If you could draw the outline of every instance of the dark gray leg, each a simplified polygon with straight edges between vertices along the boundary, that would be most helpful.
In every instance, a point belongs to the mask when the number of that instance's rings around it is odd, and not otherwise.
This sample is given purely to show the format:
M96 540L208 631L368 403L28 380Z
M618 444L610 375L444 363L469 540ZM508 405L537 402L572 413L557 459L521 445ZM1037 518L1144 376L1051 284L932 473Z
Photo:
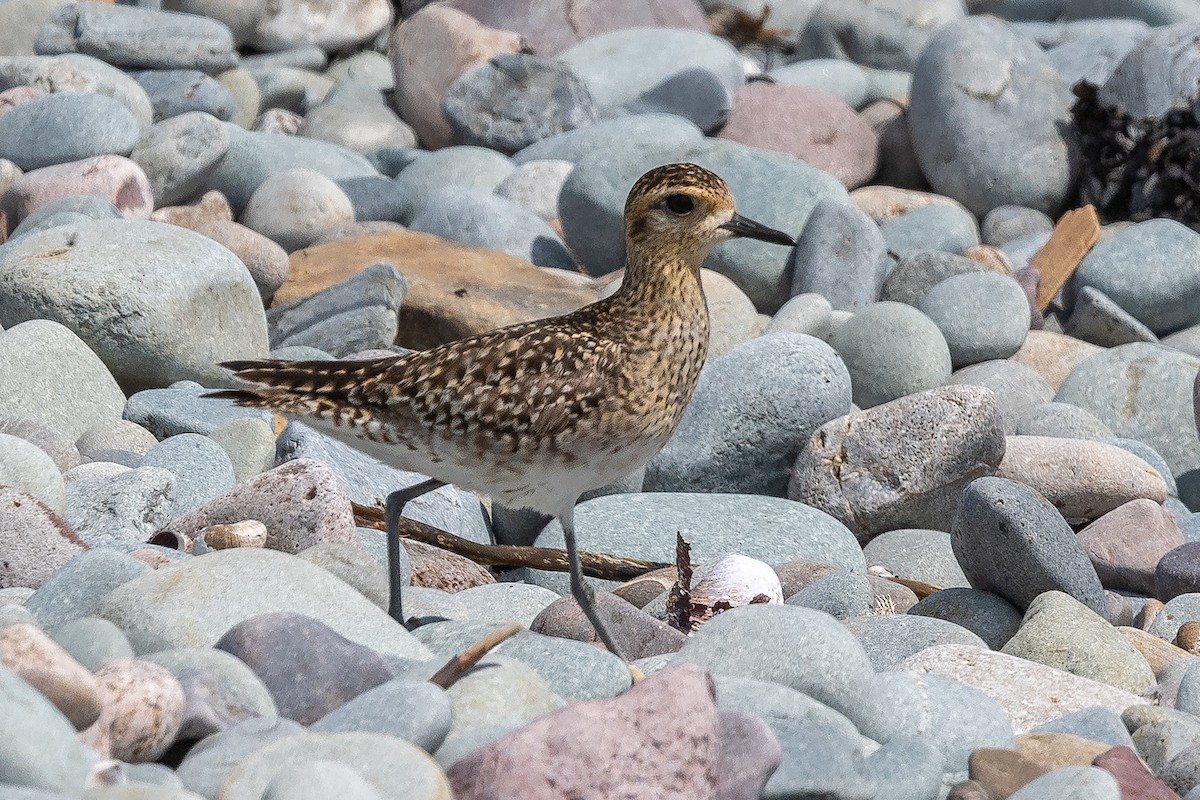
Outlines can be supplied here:
M445 485L445 482L432 478L409 487L394 491L387 496L385 504L385 522L387 539L389 574L389 615L399 623L404 625L400 579L400 540L398 525L405 506L408 502Z
M593 589L583 576L574 530L573 506L558 517L563 529L568 561L571 591L574 598L593 627L601 641L610 652L624 660L613 639L600 619L595 607Z

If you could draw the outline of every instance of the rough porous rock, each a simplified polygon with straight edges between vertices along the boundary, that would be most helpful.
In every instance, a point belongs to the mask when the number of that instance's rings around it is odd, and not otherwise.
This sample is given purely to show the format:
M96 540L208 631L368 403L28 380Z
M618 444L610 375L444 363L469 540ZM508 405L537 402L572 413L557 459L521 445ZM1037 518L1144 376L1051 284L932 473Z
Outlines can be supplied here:
M182 724L185 702L184 693L178 681L167 669L151 663L134 659L117 659L104 664L95 673L105 699L105 714L100 724L107 720L107 737L112 756L131 763L153 761L160 757L173 742Z
M6 486L0 486L0 588L19 586L34 588L41 586L56 570L87 549L85 544L63 519L34 497Z
M952 519L963 488L976 478L994 474L1004 454L1003 426L991 391L976 387L962 386L932 389L832 421L818 428L795 461L787 496L825 511L846 524L864 543L878 533L903 527L946 528Z
M464 800L517 795L534 800L558 800L593 793L603 797L630 794L648 798L675 796L715 798L718 759L717 718L712 681L700 667L684 664L653 674L617 699L579 703L539 720L457 761L447 772L455 796ZM669 771L661 769L662 764L674 765Z

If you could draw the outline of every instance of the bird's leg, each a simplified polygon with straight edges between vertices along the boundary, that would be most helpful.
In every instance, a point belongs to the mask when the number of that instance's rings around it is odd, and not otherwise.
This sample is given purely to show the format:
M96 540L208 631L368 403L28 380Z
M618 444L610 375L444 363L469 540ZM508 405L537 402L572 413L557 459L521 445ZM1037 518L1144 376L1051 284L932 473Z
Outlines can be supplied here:
M565 544L567 552L571 591L574 598L595 630L600 640L611 653L624 660L612 637L600 619L595 606L593 588L584 580L575 537L572 507L558 517L563 529Z
M400 578L400 537L398 527L404 508L408 502L445 485L445 482L431 478L414 485L394 491L387 496L385 504L385 523L387 539L389 590L389 616L404 626Z

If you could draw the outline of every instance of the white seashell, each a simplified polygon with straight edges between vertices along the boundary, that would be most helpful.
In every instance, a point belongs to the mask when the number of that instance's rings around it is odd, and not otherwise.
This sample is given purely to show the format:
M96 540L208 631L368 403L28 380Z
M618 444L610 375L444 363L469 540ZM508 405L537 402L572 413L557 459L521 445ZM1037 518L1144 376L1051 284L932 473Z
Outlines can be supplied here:
M739 554L730 554L723 557L701 574L692 587L690 598L692 608L691 627L692 632L706 621L722 611L755 603L783 604L782 588L778 576L768 564L753 558Z
M200 553L210 550L220 550L238 547L265 547L267 532L265 524L257 520L245 520L236 523L211 525L202 529L193 541L193 552Z

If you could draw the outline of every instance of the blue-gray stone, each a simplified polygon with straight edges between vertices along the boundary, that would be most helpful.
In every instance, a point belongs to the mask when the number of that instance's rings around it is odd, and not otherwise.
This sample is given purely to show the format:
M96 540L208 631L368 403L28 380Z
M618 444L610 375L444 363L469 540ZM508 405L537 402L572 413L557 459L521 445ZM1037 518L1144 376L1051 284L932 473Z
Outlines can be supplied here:
M185 433L165 439L146 454L142 462L142 466L163 468L176 476L175 500L171 512L172 517L178 516L223 494L234 486L235 478L232 463L222 447L210 438L199 434Z
M709 33L694 30L658 27L646 27L611 31L588 37L557 55L557 59L571 66L587 85L601 117L607 116L661 83L687 70L701 68L714 72L731 90L744 84L745 76L738 53L729 42Z
M981 225L981 239L984 244L999 247L1019 238L1033 234L1048 234L1052 231L1054 223L1048 215L1039 210L1015 205L1001 205L990 210L983 218Z
M71 797L80 797L92 766L98 759L95 753L76 739L75 729L65 716L40 693L6 667L0 663L0 783L64 793Z
M562 242L549 224L533 212L517 203L494 194L490 189L458 187L450 187L432 193L412 218L409 225L411 230L429 233L463 244L497 250L541 266L574 271L575 265Z
M846 737L852 739L859 735L855 725L845 715L804 693L776 682L740 676L713 674L712 678L716 689L716 704L719 709L730 709L752 713L764 718L778 718L800 722L811 721L818 722Z
M1112 438L1112 430L1090 412L1073 404L1058 402L1048 402L1035 407L1026 414L1018 424L1015 435L1049 436L1054 437L1084 439L1098 441L1106 441Z
M1178 485L1179 498L1194 510L1200 507L1200 441L1194 428L1193 385L1200 366L1200 359L1160 345L1145 343L1131 343L1098 353L1079 365L1062 383L1054 399L1080 406L1092 412L1118 436L1140 440L1157 450L1166 461Z
M902 528L885 532L873 538L864 548L864 555L869 566L880 565L886 568L890 574L900 578L924 582L943 589L969 586L953 553L949 533L941 530Z
M844 361L851 377L854 403L862 408L869 408L914 393L940 386L949 379L952 365L950 353L944 337L932 320L916 309L906 304L884 301L864 308L839 327L831 338L830 343Z
M1178 497L1178 488L1172 471L1166 461L1158 451L1149 445L1139 440L1119 437L1109 437L1102 440L1109 444L1119 447L1137 456L1151 465L1163 478L1167 486L1168 500Z
M693 397L674 435L648 465L644 486L647 491L739 492L785 496L792 463L804 443L819 426L850 411L851 396L850 376L838 355L824 342L799 334L782 333L750 340L711 362L702 373Z
M190 749L176 771L185 788L204 797L210 798L218 796L226 779L236 766L254 752L277 740L304 734L305 728L292 720L276 717L265 717L243 721L229 729L207 738Z
M81 53L97 57L115 66L154 69L195 69L216 73L236 65L238 59L230 29L223 23L203 16L119 5L71 4L61 5L52 12L40 32L34 46L38 54Z
M416 147L417 139L414 130L390 108L376 86L353 79L342 79L325 95L320 104L306 112L298 130L298 134L338 144L360 153L376 152L381 149Z
M35 616L40 627L47 631L53 632L68 621L92 616L102 600L112 591L128 581L152 570L146 563L122 552L106 548L93 548L74 558L56 572L25 602L24 607Z
M272 306L267 312L271 349L293 346L309 346L325 351L336 357L342 357L364 350L387 348L395 342L398 325L397 315L408 289L408 281L390 263L377 263L326 289L281 305Z
M647 145L657 145L693 143L703 139L704 134L695 123L671 113L642 113L603 120L590 125L561 133L530 145L512 156L513 163L522 164L537 160L562 160L576 163L598 148L610 146L616 141L631 149L638 149Z
M70 53L58 56L44 56L22 55L0 58L0 86L4 89L26 85L66 85L78 87L77 91L93 91L119 101L131 111L141 126L150 125L152 120L151 104L143 89L122 70L90 55Z
M875 776L866 767L859 742L843 735L836 729L818 721L798 721L784 718L770 717L765 720L777 739L782 750L780 764L768 780L760 796L764 800L784 800L788 798L827 798L831 800L874 800L879 789Z
M1028 267L1033 256L1041 250L1049 240L1051 234L1047 232L1037 232L1022 236L1005 243L1000 248L1009 259L1014 271Z
M839 58L876 68L892 70L911 70L933 34L945 24L964 18L964 3L948 0L879 4L866 0L820 4L801 35L797 47L800 54L807 57Z
M160 439L188 432L206 435L234 421L245 418L259 419L271 425L274 420L273 412L239 407L231 401L203 397L210 390L192 381L179 381L166 388L144 390L131 396L125 406L124 418L143 427Z
M866 69L853 61L836 58L814 58L795 62L771 69L767 74L779 84L816 88L838 97L851 108L860 108L866 100L868 92L868 79Z
M40 230L52 227L51 220L56 220L56 224L64 224L65 220L80 221L87 219L116 219L123 215L108 199L93 195L70 195L47 202L35 209L22 219L10 236L10 240Z
M1052 504L1032 488L1003 478L986 477L975 480L965 489L951 529L954 552L973 587L1000 595L1022 611L1027 610L1037 596L1049 590L1061 590L1102 616L1107 610L1103 589L1095 570L1077 537Z
M356 222L381 221L399 222L404 216L406 204L402 189L392 180L382 175L338 179L334 181L352 203Z
M1086 286L1097 290L1156 334L1168 334L1200 322L1200 308L1187 299L1200 292L1200 234L1172 220L1155 219L1139 223L1102 238L1087 255L1075 273L1071 284L1077 298Z
M939 250L919 249L902 255L896 265L888 274L881 289L881 299L917 306L925 295L936 285L952 277L985 271L985 267L978 262L960 255Z
M373 165L360 154L334 144L305 137L249 131L231 123L224 123L230 135L229 150L208 179L206 188L221 191L229 201L235 213L240 214L259 185L270 175L296 168L313 169L334 181L345 178L369 176L378 174Z
M918 736L900 734L894 737L873 753L867 757L865 764L867 771L875 776L878 785L885 787L889 800L928 800L940 795L945 767L945 759L935 746Z
M959 254L980 243L977 223L971 214L956 204L942 203L934 203L913 208L883 223L880 227L888 251L898 257L902 258L916 251L933 250Z
M503 179L515 170L514 162L502 154L485 148L464 145L448 147L423 155L402 170L394 179L406 204L400 222L410 222L438 192L449 187L474 188L492 193Z
M143 130L129 157L142 168L150 182L156 206L171 205L191 198L204 186L208 177L228 151L230 144L230 135L227 128L211 115L200 112L187 112L155 124Z
M903 728L897 725L891 709L882 702L874 670L859 641L833 618L821 612L796 606L757 604L732 609L716 616L691 636L676 656L676 660L696 663L716 675L739 676L776 682L804 693L846 715L864 736L882 741Z
M978 636L960 625L930 616L903 614L862 615L844 620L843 624L862 644L874 668L878 671L887 670L923 649L937 645L952 644L980 647L987 647L986 643Z
M1113 70L1099 91L1099 99L1107 105L1114 105L1135 119L1158 117L1177 107L1190 105L1197 97L1197 85L1200 80L1200 57L1197 53L1197 45L1200 40L1200 20L1193 17L1191 21L1168 25L1153 30L1132 48Z
M311 732L330 733L354 731L382 733L404 739L431 753L441 745L450 731L452 720L451 704L445 690L429 682L394 679L368 690L328 713L309 727Z
M211 647L164 650L144 655L143 659L167 669L181 684L186 698L183 722L178 737L184 740L198 740L231 728L244 720L259 717L273 717L277 715L277 707L266 686L245 662L226 652Z
M951 773L966 772L971 751L981 747L1014 749L1015 743L1014 732L1006 714L994 700L973 687L939 675L908 672L881 672L877 681L879 694L899 732L922 739L941 752L945 760L944 770Z
M845 620L864 615L870 612L873 600L872 587L866 575L839 571L835 571L818 578L787 599L786 605L804 607L824 612L839 620Z
M597 121L597 111L587 84L570 66L561 61L524 53L501 53L475 68L465 71L445 90L440 107L460 142L512 154L536 142L565 131L582 127Z
M733 551L774 565L805 559L822 560L856 573L866 570L862 552L850 531L833 517L804 504L780 498L740 494L648 492L628 495L608 495L584 502L575 508L575 530L580 549L602 552L620 552L626 556L669 563L674 562L677 532L691 544L693 563L710 563ZM566 575L529 569L528 580L563 593L567 591ZM550 522L535 541L538 546L563 547L563 537L558 521ZM598 587L609 588L615 584L593 580Z
M1091 766L1065 766L1044 774L1026 784L1009 796L1009 800L1042 800L1046 798L1055 798L1055 800L1120 800L1124 795L1116 779L1108 772L1100 768Z
M67 507L63 518L90 547L133 545L147 541L172 518L180 481L171 471L157 467L139 467L95 475L75 477L67 487Z
M1003 420L1005 433L1013 436L1019 424L1033 409L1054 399L1054 390L1041 374L1022 363L1005 359L997 359L971 365L955 371L946 383L952 385L971 385L985 387L993 392Z
M151 101L155 122L190 112L204 112L222 121L231 119L234 109L234 101L229 89L205 73L197 70L151 70L134 72L130 74L146 92Z
M122 631L109 621L95 617L81 617L63 623L54 628L51 633L53 640L89 671L94 671L105 662L116 659L134 658L134 653L132 647Z
M832 336L832 309L828 300L822 295L814 293L807 293L794 296L777 311L763 332L766 335L778 333L787 333L804 334L826 341Z
M1109 708L1102 706L1094 706L1062 716L1041 724L1034 728L1033 732L1065 733L1117 747L1122 746L1133 748L1134 743L1119 714Z
M611 143L582 158L564 184L558 202L565 243L590 274L603 274L624 266L625 251L623 210L627 194L637 179L649 169L668 163L691 162L711 170L724 179L735 198L740 213L763 224L794 235L802 231L818 201L823 197L846 198L845 189L831 176L785 154L761 150L723 139L706 139L698 142L650 143L640 147ZM791 296L791 276L787 266L788 250L780 246L753 240L737 240L716 246L703 265L728 276L766 314L776 310Z
M731 89L722 79L708 68L692 68L673 75L626 104L624 110L632 115L653 114L672 114L691 121L706 134L715 134L726 122L732 110L733 100Z
M854 312L877 301L885 279L893 264L878 225L854 204L832 198L822 198L816 203L788 261L793 274L791 294L816 293L827 297L833 309Z
M954 369L992 359L1005 359L1017 352L1024 342L1030 323L1030 307L1023 288L1012 278L990 272L972 272L949 278L935 285L918 303L917 308L928 316L941 331L949 349Z
M1023 205L1053 214L1063 206L1075 178L1066 140L1070 128L1069 109L1073 101L1069 87L1039 47L999 19L981 14L944 25L934 35L916 63L908 118L918 159L934 190L958 200L979 216L1000 205Z
M1143 24L1125 24L1112 26L1094 31L1091 35L1081 35L1066 40L1046 50L1048 59L1071 87L1084 80L1096 86L1104 86L1116 69L1135 47L1149 36L1149 28Z
M0 118L0 157L11 161L25 171L106 154L129 155L141 131L135 116L120 102L98 93L59 92L25 102L9 109Z
M380 462L359 450L321 433L299 422L290 422L276 441L276 465L301 458L311 458L321 462L332 471L353 501L362 505L382 507L389 493L419 483L428 477L419 474L395 469ZM405 506L405 516L476 542L491 543L491 536L477 496L451 486L445 486L414 499Z

